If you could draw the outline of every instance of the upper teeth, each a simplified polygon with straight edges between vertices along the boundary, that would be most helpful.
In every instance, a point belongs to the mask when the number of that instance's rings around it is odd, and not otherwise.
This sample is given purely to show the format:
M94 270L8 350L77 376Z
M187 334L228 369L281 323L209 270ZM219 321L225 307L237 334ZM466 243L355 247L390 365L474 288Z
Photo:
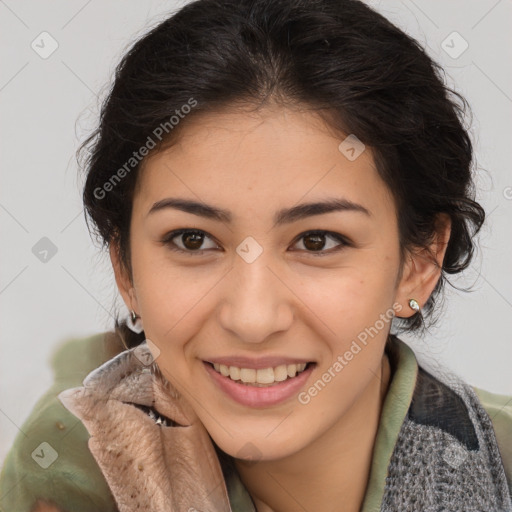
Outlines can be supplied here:
M228 377L235 381L240 380L245 383L271 384L275 382L280 382L285 380L289 377L294 377L305 369L307 363L296 364L280 365L274 368L257 369L243 368L214 363L213 365L216 371L220 373L224 376Z

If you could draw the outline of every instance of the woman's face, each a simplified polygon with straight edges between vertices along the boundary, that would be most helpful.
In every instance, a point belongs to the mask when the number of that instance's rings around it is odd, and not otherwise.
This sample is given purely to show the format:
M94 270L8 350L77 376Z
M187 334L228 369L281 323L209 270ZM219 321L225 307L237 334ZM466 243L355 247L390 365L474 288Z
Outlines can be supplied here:
M355 145L331 134L314 114L280 109L252 115L224 112L190 119L177 145L148 158L140 175L133 206L131 240L133 286L115 272L125 302L141 316L146 336L159 348L157 363L166 377L186 397L217 445L232 456L252 455L267 461L296 453L322 436L329 428L342 424L344 416L379 372L393 310L400 316L410 316L405 307L412 285L403 277L398 280L400 264L397 213L390 193L376 171L370 150ZM339 208L322 213L322 206L304 206L337 201ZM169 200L200 204L204 206L164 206ZM200 232L171 235L176 230ZM256 378L261 385L250 385Z

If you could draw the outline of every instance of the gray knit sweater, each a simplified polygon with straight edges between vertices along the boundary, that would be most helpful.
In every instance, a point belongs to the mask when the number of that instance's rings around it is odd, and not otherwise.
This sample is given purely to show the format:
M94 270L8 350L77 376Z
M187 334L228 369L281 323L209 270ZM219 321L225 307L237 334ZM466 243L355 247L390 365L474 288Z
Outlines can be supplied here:
M442 512L446 511L483 512L512 512L511 497L495 435L490 419L471 387L453 374L435 377L419 366L418 376L412 402L402 427L390 461L381 512Z

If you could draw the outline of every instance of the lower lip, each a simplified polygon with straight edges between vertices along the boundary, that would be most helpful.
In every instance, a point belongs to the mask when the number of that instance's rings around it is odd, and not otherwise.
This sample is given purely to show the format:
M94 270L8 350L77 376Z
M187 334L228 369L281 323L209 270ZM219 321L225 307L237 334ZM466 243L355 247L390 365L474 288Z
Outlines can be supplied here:
M315 365L311 364L308 368L296 376L274 385L265 387L258 387L239 383L218 373L209 363L203 362L206 370L219 388L231 398L240 404L252 407L266 407L282 403L297 394L304 385L311 374Z

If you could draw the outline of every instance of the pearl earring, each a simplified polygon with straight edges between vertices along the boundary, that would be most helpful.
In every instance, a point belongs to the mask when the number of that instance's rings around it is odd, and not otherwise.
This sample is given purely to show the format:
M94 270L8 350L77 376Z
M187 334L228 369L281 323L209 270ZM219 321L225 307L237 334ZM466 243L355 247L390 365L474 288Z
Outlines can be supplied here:
M410 308L416 312L418 312L420 309L420 307L418 303L415 299L410 299L408 303Z
M131 310L126 322L126 324L131 331L137 333L137 334L142 333L143 329L141 321L141 317L136 314L134 310Z

